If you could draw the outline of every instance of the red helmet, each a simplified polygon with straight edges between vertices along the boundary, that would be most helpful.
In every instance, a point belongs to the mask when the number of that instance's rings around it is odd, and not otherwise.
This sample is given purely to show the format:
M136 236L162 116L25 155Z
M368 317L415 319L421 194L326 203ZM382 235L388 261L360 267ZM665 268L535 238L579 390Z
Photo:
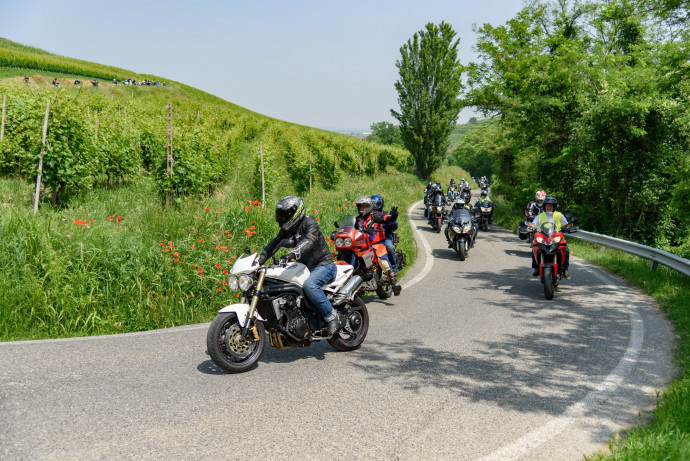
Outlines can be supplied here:
M542 201L546 198L546 194L544 190L538 190L536 193L536 200L540 200Z

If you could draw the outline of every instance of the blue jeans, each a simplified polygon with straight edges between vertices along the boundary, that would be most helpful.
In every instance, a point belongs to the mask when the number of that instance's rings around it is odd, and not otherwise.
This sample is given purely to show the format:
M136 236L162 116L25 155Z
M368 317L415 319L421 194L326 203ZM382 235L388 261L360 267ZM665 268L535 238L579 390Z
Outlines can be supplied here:
M310 275L305 282L303 287L305 295L321 314L326 321L330 321L334 316L333 307L323 291L322 286L327 284L336 274L336 265L332 263L327 265L317 266L310 269Z
M384 243L387 250L391 268L391 271L397 272L397 261L393 239L393 234L386 233L385 239Z

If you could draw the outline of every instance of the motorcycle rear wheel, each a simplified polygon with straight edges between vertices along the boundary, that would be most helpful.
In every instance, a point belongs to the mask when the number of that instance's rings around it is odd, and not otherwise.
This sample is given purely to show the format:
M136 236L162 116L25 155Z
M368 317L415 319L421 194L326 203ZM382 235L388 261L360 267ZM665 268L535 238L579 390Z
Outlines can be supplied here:
M554 295L553 276L553 267L549 266L545 266L543 269L543 281L545 297L548 301L549 300L553 299Z
M332 337L327 340L332 347L339 351L351 351L360 347L367 334L369 326L369 318L367 309L365 304L357 295L353 301L349 303L346 316L348 315L347 324L352 332L342 329L335 333ZM339 310L339 315L343 315L343 312Z
M254 336L250 330L249 339L242 338L242 330L235 313L221 313L216 316L212 322L207 333L207 349L214 364L227 373L239 373L249 370L261 359L266 347L266 335L263 322L254 322L259 341L254 340Z
M442 225L441 222L441 220L437 219L435 221L435 229L437 233L440 233Z

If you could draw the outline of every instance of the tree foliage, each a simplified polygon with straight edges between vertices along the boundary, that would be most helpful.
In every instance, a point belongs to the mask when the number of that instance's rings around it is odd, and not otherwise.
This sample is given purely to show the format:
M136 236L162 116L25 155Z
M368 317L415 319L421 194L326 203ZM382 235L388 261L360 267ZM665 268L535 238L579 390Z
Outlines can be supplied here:
M493 153L498 181L497 188L505 195L518 201L527 200L535 188L544 187L579 214L586 228L662 246L682 245L688 241L688 210L678 199L687 189L687 171L690 134L689 75L690 36L686 30L671 34L658 32L672 29L688 6L673 7L680 2L656 0L645 1L615 0L597 3L560 0L548 3L534 1L503 26L485 25L479 29L478 49L482 60L470 65L468 99L485 113L500 121L505 143Z
M411 153L416 163L417 175L427 178L443 162L449 142L448 138L454 128L462 103L459 96L463 87L461 78L464 67L458 62L457 49L460 40L455 38L456 34L448 23L442 22L438 25L429 22L424 29L419 31L400 49L401 57L396 63L399 73L399 78L395 85L398 94L399 112L391 110L391 114L398 120L401 137L404 145Z

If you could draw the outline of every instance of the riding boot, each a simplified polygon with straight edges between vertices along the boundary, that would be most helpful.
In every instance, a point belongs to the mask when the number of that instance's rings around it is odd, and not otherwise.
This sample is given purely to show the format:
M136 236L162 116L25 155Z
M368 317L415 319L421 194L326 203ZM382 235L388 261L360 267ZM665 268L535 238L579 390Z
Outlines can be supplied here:
M337 312L333 311L333 317L331 320L327 321L327 336L331 337L332 336L333 336L337 329L338 325L338 316Z
M393 294L397 297L400 293L402 288L397 282L396 277L392 271L388 271L388 277L392 287L393 287Z

